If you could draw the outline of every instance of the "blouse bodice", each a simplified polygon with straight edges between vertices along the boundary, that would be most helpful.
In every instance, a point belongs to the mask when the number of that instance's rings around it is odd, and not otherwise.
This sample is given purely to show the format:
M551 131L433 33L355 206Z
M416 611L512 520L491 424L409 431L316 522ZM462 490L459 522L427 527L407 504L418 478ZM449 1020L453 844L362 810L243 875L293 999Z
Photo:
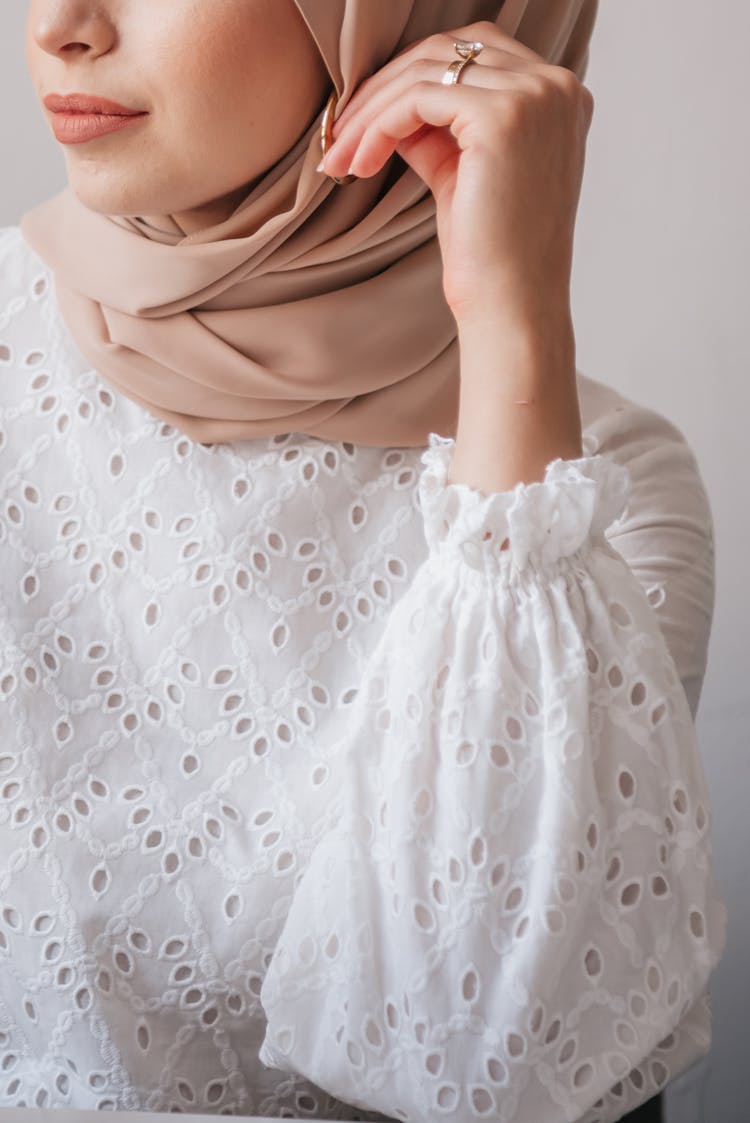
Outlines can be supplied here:
M86 364L59 315L51 273L11 226L0 240L0 1104L318 1118L609 1123L647 1099L706 1052L710 1041L709 976L723 949L726 917L713 869L709 803L694 726L714 605L711 511L694 454L670 421L578 371L584 455L548 464L544 480L489 494L446 481L453 440L434 433L426 447L365 447L292 433L213 446L196 443L122 395Z

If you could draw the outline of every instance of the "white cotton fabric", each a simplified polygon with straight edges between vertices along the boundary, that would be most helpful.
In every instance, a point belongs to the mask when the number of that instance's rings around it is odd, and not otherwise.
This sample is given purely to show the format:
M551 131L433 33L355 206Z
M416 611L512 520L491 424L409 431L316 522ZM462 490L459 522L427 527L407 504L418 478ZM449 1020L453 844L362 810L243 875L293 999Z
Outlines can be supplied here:
M0 1105L363 1119L609 1123L648 1098L707 1051L710 1041L709 978L724 946L726 917L711 858L709 802L694 729L713 608L713 542L709 507L695 460L681 433L660 416L579 373L585 455L549 464L545 480L489 495L446 481L453 441L432 433L427 448L369 448L295 433L210 446L195 442L109 387L77 350L56 309L53 277L14 226L0 237Z

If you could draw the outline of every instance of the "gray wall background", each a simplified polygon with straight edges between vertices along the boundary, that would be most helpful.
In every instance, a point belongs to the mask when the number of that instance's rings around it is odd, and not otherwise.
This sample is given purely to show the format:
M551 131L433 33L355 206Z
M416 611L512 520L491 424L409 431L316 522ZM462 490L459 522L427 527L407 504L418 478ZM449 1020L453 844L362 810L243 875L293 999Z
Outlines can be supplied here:
M730 915L727 950L712 985L714 1016L713 1046L708 1057L671 1085L667 1095L668 1123L746 1123L750 1116L750 1028L750 762L747 755L750 724L750 595L746 573L750 534L750 477L746 465L750 403L750 275L750 156L747 108L750 103L750 7L745 0L720 0L709 8L703 0L602 0L586 81L596 100L579 211L573 279L573 306L580 370L665 413L682 429L697 455L712 504L717 537L717 593L715 617L698 726L713 806L715 855ZM0 14L0 226L16 223L23 212L65 184L65 163L37 105L24 63L22 38L26 4L5 0Z

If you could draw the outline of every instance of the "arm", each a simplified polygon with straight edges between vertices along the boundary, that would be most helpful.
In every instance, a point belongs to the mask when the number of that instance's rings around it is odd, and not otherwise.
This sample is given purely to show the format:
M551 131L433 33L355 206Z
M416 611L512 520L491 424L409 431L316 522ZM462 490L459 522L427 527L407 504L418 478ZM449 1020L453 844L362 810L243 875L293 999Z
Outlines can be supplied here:
M487 493L509 489L517 483L543 480L546 466L556 457L573 459L582 455L581 421L577 394L574 333L566 284L548 278L548 287L523 300L521 281L488 316L458 323L461 372L458 423L448 482L465 484Z
M629 466L631 485L626 512L609 531L608 540L624 559L645 592L674 661L692 714L696 718L707 661L715 594L715 556L712 514L706 490L694 455L683 434L662 415L622 398L618 407L602 413L587 431L586 446Z
M581 424L576 385L575 342L565 285L550 288L548 297L516 304L516 313L482 323L460 325L462 372L459 423L447 482L463 483L487 493L513 487L516 482L543 480L545 467L554 457L571 458L582 456ZM696 460L682 433L661 414L622 398L621 403L587 427L587 450L595 450L629 466L631 481L627 511L608 535L608 540L626 562L646 594L679 673L693 719L697 711L706 665L714 603L715 561L711 508ZM496 371L512 372L499 382Z
M509 1120L549 1123L580 1118L627 1075L641 1066L638 1102L654 1092L647 1057L699 1000L723 946L725 914L713 879L705 786L690 713L678 673L644 590L603 534L624 507L629 474L604 455L550 463L543 480L486 496L464 484L446 484L452 442L432 437L420 488L430 554L393 612L364 678L341 754L339 819L315 850L297 889L260 994L269 1022L260 1058L269 1065L302 1073L346 1102L411 1120L502 1113ZM591 1119L616 1119L622 1110L615 1099Z
M433 190L444 263L444 292L457 320L462 353L460 417L456 443L432 439L420 488L430 555L397 606L367 668L341 754L339 819L317 847L298 887L260 994L270 1022L260 1056L268 1064L302 1073L346 1101L404 1119L491 1117L534 1123L613 1120L662 1085L670 1069L649 1056L696 1010L723 945L725 913L713 879L705 785L686 693L657 618L637 577L603 534L622 510L627 473L606 456L582 457L566 310L574 221L592 99L572 78L497 36L506 56L486 69L484 88L445 91L424 81L399 87L410 57L403 54L366 82L347 108L329 173L373 174L395 145ZM421 78L437 44L416 47ZM493 28L478 23L475 37L493 44Z

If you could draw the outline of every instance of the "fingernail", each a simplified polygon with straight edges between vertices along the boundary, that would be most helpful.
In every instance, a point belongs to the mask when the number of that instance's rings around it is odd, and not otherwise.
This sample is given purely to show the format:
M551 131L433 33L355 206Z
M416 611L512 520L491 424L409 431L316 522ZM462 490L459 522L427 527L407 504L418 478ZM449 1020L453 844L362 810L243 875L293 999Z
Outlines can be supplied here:
M319 172L323 172L324 168L323 169L324 159L322 159L316 167L315 171Z

